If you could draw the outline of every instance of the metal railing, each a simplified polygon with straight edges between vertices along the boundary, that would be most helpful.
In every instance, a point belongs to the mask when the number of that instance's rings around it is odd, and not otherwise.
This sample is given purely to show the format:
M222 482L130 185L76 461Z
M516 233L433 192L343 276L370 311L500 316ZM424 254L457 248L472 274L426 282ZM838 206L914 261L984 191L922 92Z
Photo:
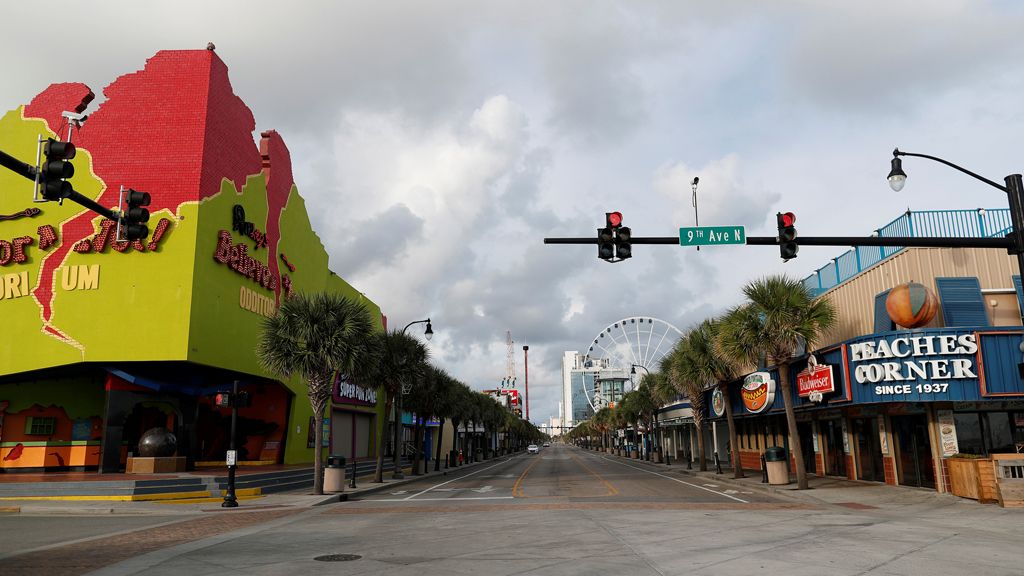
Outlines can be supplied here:
M1001 237L1006 235L1012 227L1009 209L997 209L909 211L875 231L874 235L882 237L953 237L962 238L985 237ZM836 257L829 263L803 279L804 285L815 295L821 294L899 252L904 247L856 247Z

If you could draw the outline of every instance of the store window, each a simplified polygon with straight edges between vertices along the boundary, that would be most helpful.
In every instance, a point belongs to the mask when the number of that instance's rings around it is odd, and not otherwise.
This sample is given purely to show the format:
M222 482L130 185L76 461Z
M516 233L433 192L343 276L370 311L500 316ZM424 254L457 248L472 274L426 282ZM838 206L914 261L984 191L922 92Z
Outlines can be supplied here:
M1024 413L1018 412L959 412L954 414L958 447L961 453L981 455L989 455L995 453L1019 453L1018 447L1024 447Z

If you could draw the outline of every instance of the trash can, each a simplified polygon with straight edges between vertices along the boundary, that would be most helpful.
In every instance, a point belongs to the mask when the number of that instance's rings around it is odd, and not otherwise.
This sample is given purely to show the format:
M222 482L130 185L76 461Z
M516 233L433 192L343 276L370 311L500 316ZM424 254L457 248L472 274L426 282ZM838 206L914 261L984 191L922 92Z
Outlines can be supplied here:
M327 464L324 474L324 486L323 488L325 492L344 492L346 457L337 455L330 455L327 460Z
M766 464L769 484L774 485L784 485L790 483L789 470L789 464L787 452L784 447L767 447L764 455Z

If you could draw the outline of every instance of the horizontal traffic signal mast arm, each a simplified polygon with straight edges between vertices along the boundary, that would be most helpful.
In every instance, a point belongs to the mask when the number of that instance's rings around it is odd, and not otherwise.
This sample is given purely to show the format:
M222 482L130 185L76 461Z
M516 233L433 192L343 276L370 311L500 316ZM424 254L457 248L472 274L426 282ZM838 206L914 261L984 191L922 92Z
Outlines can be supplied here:
M1000 248L1011 249L1014 245L1012 239L1007 237L995 238L914 237L825 237L801 236L796 240L798 244L808 246L877 246L922 247L971 248ZM631 242L635 244L663 244L679 246L679 235L667 237L632 237ZM544 238L544 244L598 244L597 238ZM746 245L779 245L779 240L775 237L767 237L747 236Z
M37 171L35 167L20 161L0 150L0 166L5 167L22 176L30 180L35 181L37 176ZM97 203L91 199L79 193L72 188L66 199L73 201L111 220L117 221L118 217L117 213Z

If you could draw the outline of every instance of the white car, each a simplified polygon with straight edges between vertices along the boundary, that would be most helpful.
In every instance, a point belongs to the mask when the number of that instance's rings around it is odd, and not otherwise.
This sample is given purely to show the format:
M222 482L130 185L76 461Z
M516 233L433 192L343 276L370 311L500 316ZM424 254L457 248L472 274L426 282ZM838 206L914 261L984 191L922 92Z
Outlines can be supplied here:
M543 445L543 447L550 447L550 442L544 442Z
M530 444L527 449L528 453L533 454L538 454L540 450L540 449L537 445L533 444Z

